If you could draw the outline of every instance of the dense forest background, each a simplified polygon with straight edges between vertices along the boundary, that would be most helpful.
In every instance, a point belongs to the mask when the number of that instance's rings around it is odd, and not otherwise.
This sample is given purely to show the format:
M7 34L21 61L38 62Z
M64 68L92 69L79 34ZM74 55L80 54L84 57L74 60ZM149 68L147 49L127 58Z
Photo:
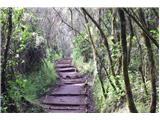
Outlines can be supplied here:
M72 57L73 62L82 73L88 75L92 80L88 83L92 88L94 104L97 112L159 112L159 40L159 8L1 8L0 13L1 39L1 111L4 112L44 112L39 102L39 98L47 91L49 87L56 84L56 76L54 64L58 59L65 57Z

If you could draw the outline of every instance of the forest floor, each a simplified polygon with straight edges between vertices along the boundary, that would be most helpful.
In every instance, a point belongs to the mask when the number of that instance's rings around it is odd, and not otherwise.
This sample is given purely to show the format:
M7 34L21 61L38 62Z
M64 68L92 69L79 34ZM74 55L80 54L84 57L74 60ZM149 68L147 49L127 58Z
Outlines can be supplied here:
M55 63L55 68L57 73L57 77L58 81L56 87L52 87L41 99L41 102L45 112L62 113L80 113L95 112L95 109L92 97L92 92L91 87L87 84L87 80L88 80L85 76L85 75L80 74L80 72L72 65L72 61L71 58L65 58L60 60Z

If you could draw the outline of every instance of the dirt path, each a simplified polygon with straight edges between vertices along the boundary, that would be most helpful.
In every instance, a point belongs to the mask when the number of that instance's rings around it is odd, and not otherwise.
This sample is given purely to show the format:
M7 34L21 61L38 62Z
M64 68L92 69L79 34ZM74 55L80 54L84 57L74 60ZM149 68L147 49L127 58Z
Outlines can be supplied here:
M89 106L88 93L88 88L86 84L86 78L78 72L76 68L73 66L70 58L66 58L58 61L55 66L56 66L56 70L59 80L57 87L52 90L43 98L42 102L46 112L61 113L84 113L89 112Z

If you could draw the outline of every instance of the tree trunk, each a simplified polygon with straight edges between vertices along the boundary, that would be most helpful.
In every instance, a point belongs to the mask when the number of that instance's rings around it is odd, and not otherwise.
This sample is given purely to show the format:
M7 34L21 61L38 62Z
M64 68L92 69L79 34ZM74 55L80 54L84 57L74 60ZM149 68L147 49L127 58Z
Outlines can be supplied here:
M112 28L111 35L113 36L113 40L112 40L114 44L117 42L117 38L115 37L117 37L116 32L116 28L115 30L116 24L116 18L117 8L112 8L112 15L111 28Z
M7 88L6 74L7 61L8 57L9 46L10 44L12 33L12 8L8 8L8 29L7 40L5 48L3 61L2 68L2 74L1 72L2 76L2 83L1 81L2 85L2 93L5 93L7 89L6 86Z
M151 40L159 50L159 44L149 33L146 29L146 27L145 27L137 20L135 16L130 13L129 11L124 8L123 9L135 22L141 29L143 31L147 38Z
M98 75L101 85L103 93L103 95L106 99L105 89L104 84L101 78L102 78L100 72L101 71L98 71L98 69L97 62L98 64L97 57L98 54L97 53L96 47L95 47L93 39L91 33L90 28L88 24L89 23L85 13L83 12L84 13L84 17L87 25L87 28L90 39L92 46L93 55L93 59L94 61L96 70L98 73Z
M122 57L123 69L123 73L125 86L126 94L128 105L130 112L136 113L138 112L134 103L132 92L130 84L130 82L128 74L128 64L126 64L127 62L127 48L126 33L126 24L125 17L124 13L122 9L119 9L118 13L119 11L119 13L121 25L121 36L122 52Z
M143 57L144 59L143 54L142 47L138 40L137 41L140 53L140 62L141 60L139 67L139 71L141 75L142 80L145 92L146 95L148 95L148 91L147 90L145 76L143 67L144 68L145 67L144 64Z
M150 39L148 39L148 38L144 33L145 46L146 44L148 54L148 58L150 62L150 68L151 82L151 88L152 90L151 99L150 112L152 113L156 112L156 106L157 102L156 98L157 96L156 83L156 78L157 80L156 76L155 72L156 73L155 63L153 55L153 52L151 44ZM141 8L140 10L139 8L139 15L143 23L143 25L147 26L146 23L144 13Z
M132 40L134 36L133 28L131 19L132 18L128 17L129 24L130 34L130 39L128 51L128 66L130 63L130 58L132 47Z
M74 26L73 26L73 13L71 8L69 8L70 14L71 14L70 22L71 21L71 26L72 26L72 28L74 28ZM72 30L73 30L73 29Z
M120 75L121 71L122 67L121 69L122 65L122 57L121 55L118 59L118 66L116 71L116 75Z
M102 10L103 9L99 8L99 19L98 20L100 28L102 25L102 18L101 20L102 14ZM103 39L100 35L99 40L98 46L103 43Z
M91 20L98 29L100 32L101 37L104 39L104 44L107 49L109 61L110 63L112 74L114 77L116 76L115 73L112 59L110 50L107 38L106 38L105 34L99 25L93 18L86 10L87 9L81 8L82 10ZM121 90L122 89L119 81L117 80L116 79L116 84L119 89Z
M139 66L139 71L141 75L144 88L146 96L147 94L148 96L148 93L146 85L145 79L142 67L142 62Z
M157 18L158 20L159 18L159 8L152 8L153 11Z

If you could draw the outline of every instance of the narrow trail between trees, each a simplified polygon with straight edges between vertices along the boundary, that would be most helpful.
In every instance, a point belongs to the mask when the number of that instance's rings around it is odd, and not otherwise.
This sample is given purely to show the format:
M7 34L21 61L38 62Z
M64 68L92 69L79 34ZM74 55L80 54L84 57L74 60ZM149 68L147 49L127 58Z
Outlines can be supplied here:
M42 101L43 106L46 112L59 113L85 113L89 112L89 92L87 82L87 80L84 75L81 75L76 68L72 65L72 61L71 58L65 58L56 62L55 67L58 77L58 85L51 90L47 95L45 95Z

